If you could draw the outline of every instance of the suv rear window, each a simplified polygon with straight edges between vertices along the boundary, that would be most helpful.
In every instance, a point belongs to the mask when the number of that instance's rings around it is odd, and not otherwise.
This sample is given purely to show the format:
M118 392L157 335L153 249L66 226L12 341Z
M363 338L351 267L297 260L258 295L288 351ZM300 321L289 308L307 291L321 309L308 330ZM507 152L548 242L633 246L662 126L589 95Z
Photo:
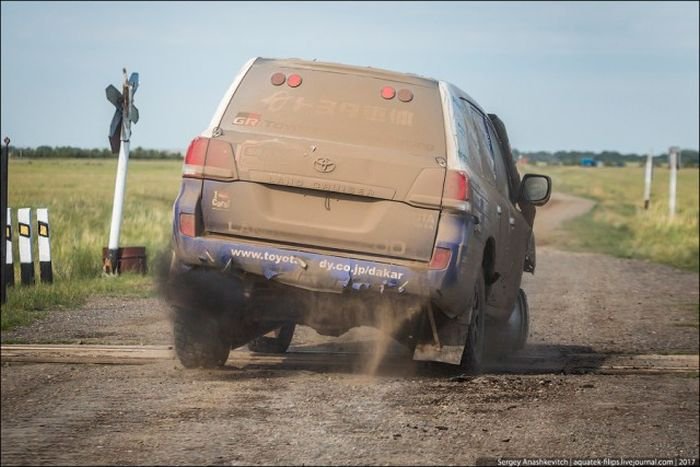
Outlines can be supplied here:
M435 156L445 154L445 138L441 100L437 83L415 84L358 74L281 66L271 61L252 66L235 93L225 112L220 126L225 130L249 131L254 133L289 136L403 150L413 154ZM287 79L295 73L303 79L299 87L291 88L286 81L280 85L273 85L271 78L275 73L283 73ZM390 99L382 98L381 91L384 86L393 87L397 95ZM402 90L409 90L413 98L408 102L401 101L398 94Z

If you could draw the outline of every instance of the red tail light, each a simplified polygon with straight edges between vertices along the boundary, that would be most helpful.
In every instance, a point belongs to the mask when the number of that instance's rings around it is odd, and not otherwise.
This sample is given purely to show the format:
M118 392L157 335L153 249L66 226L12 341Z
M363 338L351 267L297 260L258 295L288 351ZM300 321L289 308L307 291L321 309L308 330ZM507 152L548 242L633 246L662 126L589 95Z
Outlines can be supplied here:
M286 77L283 73L277 72L278 73L274 73L271 77L271 83L276 86L279 86L285 83Z
M194 237L196 228L195 218L194 214L180 213L179 218L179 229L180 233L186 236Z
M446 175L444 191L443 192L443 197L451 200L468 201L470 197L469 181L465 172L458 170L448 170Z
M287 83L289 87L295 88L301 85L302 81L302 77L300 75L296 74L291 74L287 79Z
M431 260L429 264L429 269L438 270L446 269L449 264L451 257L451 250L447 248L437 247L434 250Z
M235 174L235 166L233 150L230 144L222 140L212 139L209 143L207 150L204 171L204 176L209 177L229 179L233 178Z
M203 173L208 143L209 143L209 138L197 137L192 140L189 146L186 154L183 169L183 176L188 177L201 178Z
M413 99L414 95L413 94L410 90L406 89L401 89L398 93L398 97L400 101L405 102L409 102Z
M231 145L225 141L203 137L196 137L190 144L184 161L183 172L183 177L200 178L206 178L231 179L235 178L235 165L233 151Z
M393 87L389 86L384 86L381 90L381 97L387 100L393 99L395 97L396 93L395 89Z

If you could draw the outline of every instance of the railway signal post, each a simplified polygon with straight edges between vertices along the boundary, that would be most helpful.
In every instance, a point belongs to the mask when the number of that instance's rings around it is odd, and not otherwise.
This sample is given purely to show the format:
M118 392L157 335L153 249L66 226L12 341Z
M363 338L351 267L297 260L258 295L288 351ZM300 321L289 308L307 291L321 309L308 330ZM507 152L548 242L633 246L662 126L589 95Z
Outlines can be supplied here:
M137 123L139 116L138 110L134 105L134 96L139 84L139 73L133 73L127 78L127 70L123 69L124 80L121 93L114 85L109 85L106 89L106 97L116 108L110 127L109 139L112 152L119 153L109 240L107 253L103 258L103 270L106 274L114 275L119 273L119 241L126 181L131 131L131 123Z

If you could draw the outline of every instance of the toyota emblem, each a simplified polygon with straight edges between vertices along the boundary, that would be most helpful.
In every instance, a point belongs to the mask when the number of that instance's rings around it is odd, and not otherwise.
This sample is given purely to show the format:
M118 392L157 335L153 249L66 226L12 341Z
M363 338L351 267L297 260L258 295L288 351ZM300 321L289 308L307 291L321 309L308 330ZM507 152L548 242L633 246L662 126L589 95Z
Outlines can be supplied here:
M316 171L323 173L327 173L331 172L336 169L336 165L331 159L324 157L319 157L314 161L313 166Z

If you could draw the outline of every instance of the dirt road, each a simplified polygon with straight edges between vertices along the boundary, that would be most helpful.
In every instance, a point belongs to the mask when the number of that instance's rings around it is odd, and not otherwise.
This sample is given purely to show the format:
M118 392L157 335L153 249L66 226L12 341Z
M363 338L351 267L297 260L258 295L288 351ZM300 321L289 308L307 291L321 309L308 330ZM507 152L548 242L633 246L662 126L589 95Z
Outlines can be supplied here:
M471 464L483 457L645 457L698 458L698 275L644 262L591 254L569 253L546 247L538 249L538 271L524 282L531 306L531 333L528 346L512 360L477 378L462 377L450 367L405 362L402 347L395 345L375 376L365 373L365 363L376 341L372 331L360 328L336 339L321 337L307 327L297 330L290 359L247 358L248 352L234 351L224 370L184 370L169 355L172 337L165 307L158 299L93 301L83 309L57 312L26 328L2 334L3 345L11 342L158 345L159 357L141 364L18 363L3 349L1 464ZM587 202L558 197L550 209L538 212L537 237L545 241L563 217L587 210ZM688 373L667 370L670 360L690 362ZM569 362L576 356L588 356L586 365L557 367L553 362ZM322 352L311 358L300 352Z

